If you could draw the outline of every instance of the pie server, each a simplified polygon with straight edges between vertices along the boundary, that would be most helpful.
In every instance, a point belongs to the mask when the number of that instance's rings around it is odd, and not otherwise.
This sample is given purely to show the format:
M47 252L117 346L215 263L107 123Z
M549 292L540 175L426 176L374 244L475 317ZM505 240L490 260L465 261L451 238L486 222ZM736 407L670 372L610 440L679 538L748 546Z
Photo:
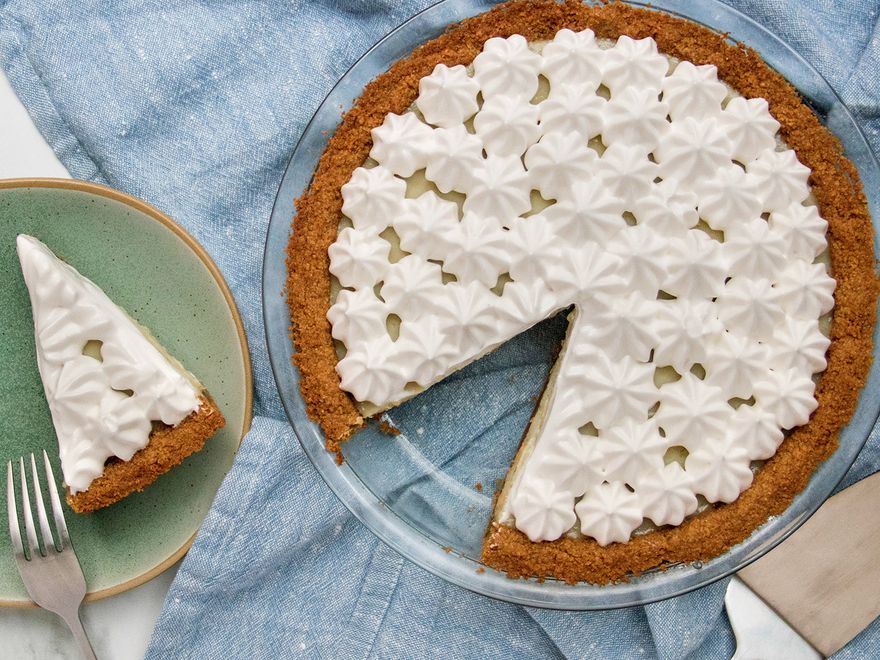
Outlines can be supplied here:
M820 509L789 538L766 555L739 572L729 585L725 599L726 609L737 640L737 650L733 660L784 658L817 658L835 653L880 615L880 473L875 473L827 500Z

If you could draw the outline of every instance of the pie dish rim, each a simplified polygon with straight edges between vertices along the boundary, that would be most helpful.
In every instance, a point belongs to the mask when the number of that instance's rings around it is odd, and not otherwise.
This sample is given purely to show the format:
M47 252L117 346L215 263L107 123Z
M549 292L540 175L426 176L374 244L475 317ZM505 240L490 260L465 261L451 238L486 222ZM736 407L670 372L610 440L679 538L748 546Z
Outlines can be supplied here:
M297 428L297 424L295 420L295 416L290 414L290 407L288 399L289 393L284 392L282 380L279 376L280 367L276 367L277 359L276 360L280 348L277 345L277 340L273 340L273 336L271 332L269 320L270 316L270 311L267 304L264 304L264 312L267 322L266 327L270 351L270 355L272 358L273 367L275 371L276 377L282 390L282 396L290 418L293 423L300 441L314 462L316 457L312 455L311 446L306 446L311 444L308 440L304 441L304 434ZM414 17L408 22L387 36L360 60L354 66L352 70L356 69L360 63L370 56L370 54L380 48L390 39L396 35L402 30L428 12L434 11L436 9L441 6L458 5L465 5L472 9L474 13L478 13L482 10L488 8L485 4L481 5L480 3L470 2L448 2L441 5L437 5ZM306 141L305 137L309 132L310 130L314 130L314 125L321 113L326 107L330 103L334 100L334 95L338 95L337 92L339 85L332 91L316 114L299 144L289 167L293 167L296 160L298 150L303 147L303 143ZM325 479L343 500L344 503L351 508L354 513L360 517L363 515L367 515L360 506L352 506L352 503L340 495L339 483L335 484L331 481L339 481L328 477L332 476L326 473L322 465L316 462L316 465L319 469ZM517 602L522 602L534 605L544 605L554 607L570 607L574 609L585 609L590 607L588 606L569 605L558 603L542 603L531 600L523 600L515 595L511 596L510 594L502 595L491 593L488 595L493 595ZM270 259L270 254L273 250L272 246L269 243L272 237L272 232L270 228L270 234L269 239L267 242L267 258L264 264L264 301L270 300L271 292L266 286L271 278L266 276L270 273L271 260ZM749 22L749 27L752 29L764 30L757 26L737 12L723 5L724 10L733 17L741 21L745 21ZM283 182L273 212L273 224L276 220L276 217L284 205L284 201L280 195L285 191L285 186ZM370 524L370 520L365 520L368 524L379 536L390 542L394 546L400 549L399 544L394 542L395 541L389 538L389 530L385 529L383 533L377 529L374 525ZM682 16L682 14L664 8L656 3L654 3L652 9L659 9L665 13L677 16ZM336 467L334 464L334 469L344 474L343 479L348 480L352 475L348 474L349 470L348 466ZM428 569L438 573L449 579L447 574L430 566L426 566ZM674 592L656 597L649 597L648 600L654 600L667 597L671 595L675 595ZM689 587L677 593L682 593L701 585L697 584ZM628 604L637 604L634 602L625 602L613 605L614 606L622 606ZM727 570L724 574L728 574L742 566L738 566L735 568ZM713 580L720 579L724 575L718 575L711 578ZM778 43L778 40L767 33L770 38ZM472 585L468 584L461 585L470 588L474 588ZM694 22L700 22L693 18L685 17ZM340 82L344 81L350 74L346 74ZM636 3L625 3L629 5L640 6ZM845 471L845 467L840 473L839 478ZM815 76L819 76L813 71L809 72ZM458 583L462 584L461 580L452 580ZM283 381L289 381L289 378L284 377ZM482 593L487 593L480 589L476 589ZM704 584L711 580L707 580L700 583ZM721 555L724 556L729 553L726 552ZM753 559L757 557L750 557L749 561ZM294 193L298 194L299 190L294 191ZM287 174L285 177L285 181L287 181ZM830 492L831 488L829 486L828 491ZM876 163L872 163L876 168ZM852 457L854 459L856 451ZM788 531L789 534L794 529ZM290 174L290 168L287 173ZM817 503L814 508L818 507ZM277 292L273 295L277 296ZM475 5L480 5L479 7ZM380 69L381 71L385 69Z

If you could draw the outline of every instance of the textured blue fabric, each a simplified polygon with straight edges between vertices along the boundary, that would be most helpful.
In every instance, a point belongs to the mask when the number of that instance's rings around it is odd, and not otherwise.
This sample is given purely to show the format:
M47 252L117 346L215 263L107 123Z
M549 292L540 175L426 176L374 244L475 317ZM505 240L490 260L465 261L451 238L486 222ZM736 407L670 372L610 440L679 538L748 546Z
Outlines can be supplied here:
M284 165L302 129L334 82L368 47L430 0L325 0L314 2L106 2L83 0L0 0L0 62L43 134L74 176L100 181L142 197L176 218L204 244L228 279L244 317L253 354L256 385L255 422L169 594L148 657L207 658L298 656L341 658L465 657L730 657L734 641L722 605L725 583L645 608L584 614L533 610L487 600L431 576L384 546L337 502L302 453L284 417L269 368L260 315L260 266L266 224ZM857 115L876 153L880 150L880 36L877 31L878 1L743 0L733 4L777 33L817 67ZM839 654L848 658L872 656L880 646L880 626L876 622ZM880 467L880 439L876 431L849 476L849 482Z

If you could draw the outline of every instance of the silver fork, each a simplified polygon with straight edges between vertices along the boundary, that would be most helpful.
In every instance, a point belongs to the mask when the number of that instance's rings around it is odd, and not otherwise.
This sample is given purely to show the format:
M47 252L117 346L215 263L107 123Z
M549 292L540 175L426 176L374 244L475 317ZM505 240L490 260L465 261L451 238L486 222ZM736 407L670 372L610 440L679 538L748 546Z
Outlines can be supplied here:
M96 657L79 618L79 609L86 592L85 579L70 540L53 473L47 454L44 449L43 456L57 538L53 537L48 520L34 454L30 454L30 466L32 474L32 489L37 511L42 543L38 537L33 518L31 503L28 492L24 457L19 459L21 486L21 498L27 548L23 544L15 498L12 461L7 463L7 506L10 536L19 573L32 600L41 607L59 615L69 627L86 658L92 660Z

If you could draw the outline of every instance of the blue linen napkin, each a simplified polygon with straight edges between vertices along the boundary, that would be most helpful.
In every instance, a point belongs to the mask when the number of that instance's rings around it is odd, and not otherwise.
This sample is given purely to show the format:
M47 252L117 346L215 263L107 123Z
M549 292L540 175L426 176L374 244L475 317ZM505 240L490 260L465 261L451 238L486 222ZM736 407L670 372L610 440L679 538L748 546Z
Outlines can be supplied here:
M303 128L331 86L368 47L431 0L336 0L281 2L178 3L83 0L7 0L0 3L0 63L40 129L74 177L103 182L146 199L177 219L208 249L228 280L242 312L253 356L256 388L254 425L168 595L147 656L207 658L297 656L344 658L453 657L730 657L734 641L723 608L724 582L645 608L593 613L563 613L512 606L480 597L424 572L382 544L335 499L300 449L283 414L268 364L260 310L260 267L266 224L283 168ZM806 0L745 0L730 3L770 28L798 50L826 77L855 113L876 153L880 153L880 40L877 0L814 4ZM880 467L880 434L876 429L846 480L848 484ZM880 625L876 622L839 653L842 658L864 657L880 647Z

